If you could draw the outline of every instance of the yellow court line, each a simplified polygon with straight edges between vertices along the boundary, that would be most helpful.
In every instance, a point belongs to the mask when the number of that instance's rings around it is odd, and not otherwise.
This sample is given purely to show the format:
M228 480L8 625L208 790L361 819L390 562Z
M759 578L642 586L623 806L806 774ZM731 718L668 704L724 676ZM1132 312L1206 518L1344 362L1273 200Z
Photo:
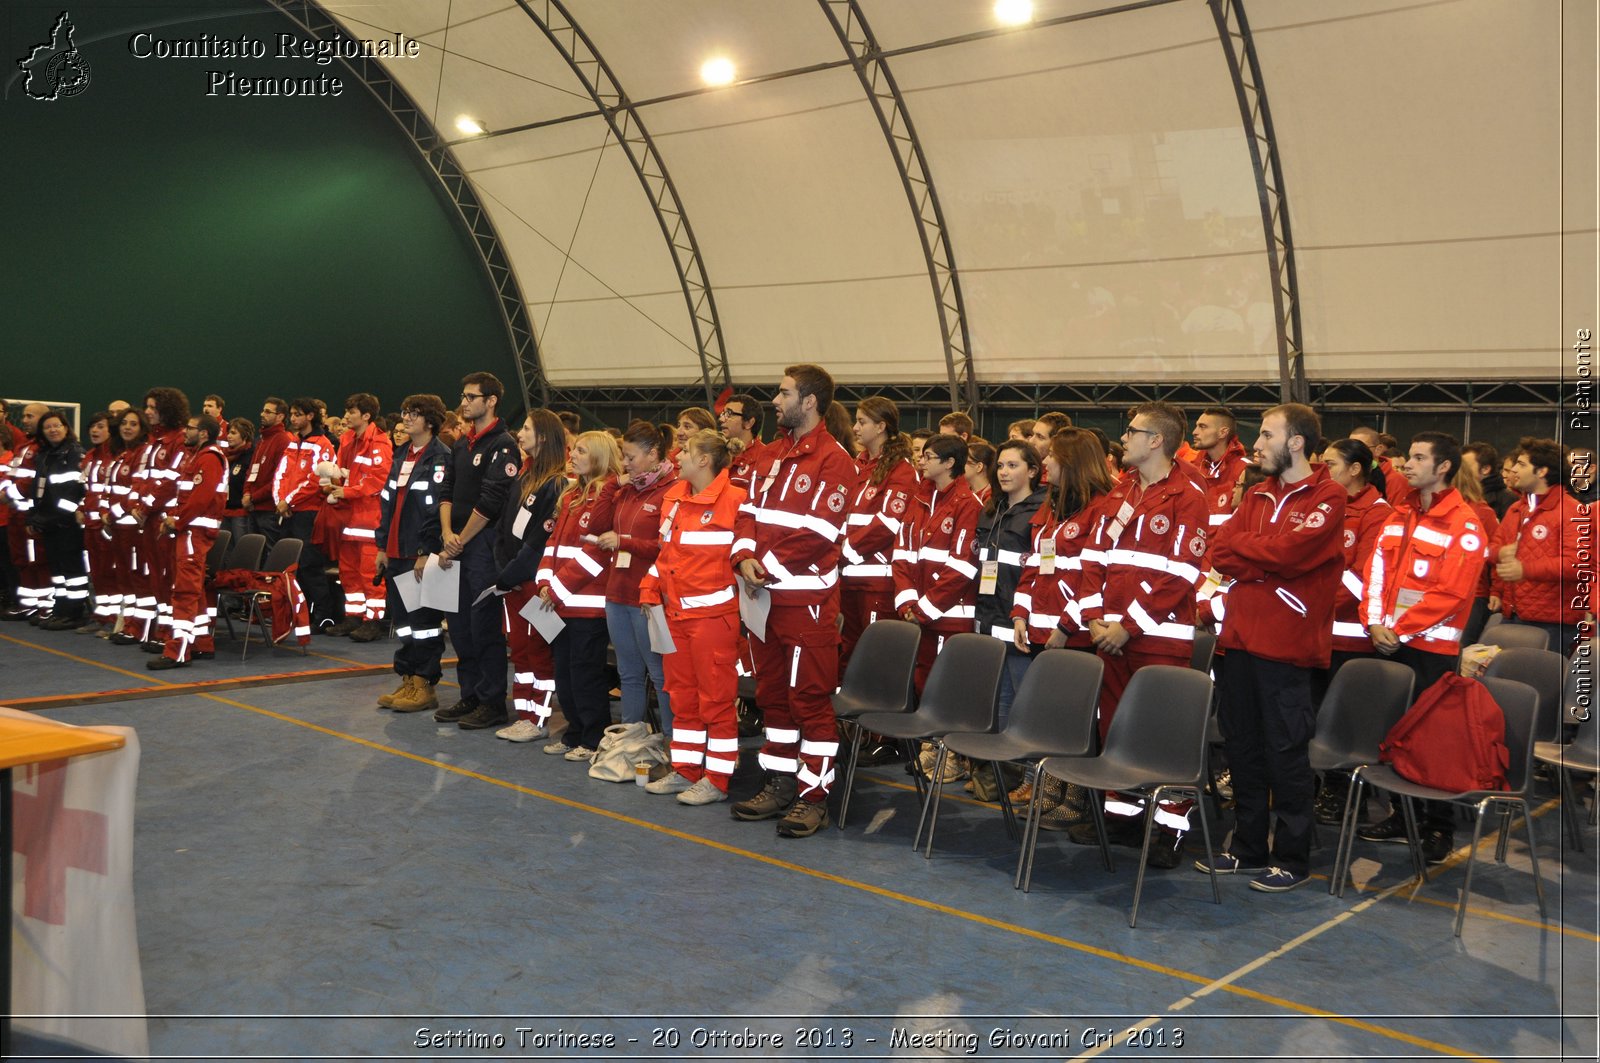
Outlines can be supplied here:
M776 858L501 779L236 700L212 694L198 694L204 698L477 781L760 863L987 927L993 928L1201 986L1203 990L1186 1001L1211 992L1221 991L1368 1032L1442 1054L1494 1063L1492 1059L1455 1047L1311 1006L1088 944ZM1381 893L1334 918L1339 923L1383 898ZM116 672L122 670L61 651L45 651ZM1249 966L1255 966L1296 943L1292 942ZM31 648L46 649L35 644L0 636ZM1321 931L1316 928L1295 941ZM1233 977L1246 972L1241 968Z
M17 645L47 653L77 662L108 670L122 675L152 683L158 686L176 686L183 685L159 679L146 673L139 673L116 666L104 663L7 635L0 634L0 640L11 642Z

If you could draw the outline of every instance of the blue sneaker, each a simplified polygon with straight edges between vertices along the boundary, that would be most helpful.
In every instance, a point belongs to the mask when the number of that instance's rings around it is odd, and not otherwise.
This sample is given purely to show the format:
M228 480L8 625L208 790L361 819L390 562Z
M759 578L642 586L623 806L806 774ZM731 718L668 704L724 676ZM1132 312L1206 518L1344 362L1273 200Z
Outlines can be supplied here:
M1250 888L1265 892L1287 892L1305 884L1309 881L1309 874L1297 873L1273 865L1251 881Z
M1248 866L1235 855L1225 850L1217 854L1213 864L1204 859L1197 859L1193 865L1195 870L1203 874L1211 873L1214 865L1215 873L1219 875L1241 874L1258 875L1268 870L1265 866Z

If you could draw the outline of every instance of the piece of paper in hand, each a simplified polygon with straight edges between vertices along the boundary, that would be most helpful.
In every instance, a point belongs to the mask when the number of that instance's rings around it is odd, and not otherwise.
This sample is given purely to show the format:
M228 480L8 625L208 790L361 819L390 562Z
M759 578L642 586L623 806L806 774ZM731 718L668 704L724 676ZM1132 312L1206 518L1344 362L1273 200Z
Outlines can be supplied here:
M414 611L422 607L422 585L415 577L413 569L407 569L395 578L395 585L400 598L407 611Z
M421 599L422 607L453 613L457 612L459 608L461 565L458 559L447 569L440 567L440 555L432 554L427 560L423 575Z
M553 608L546 608L541 598L535 597L529 600L518 613L527 620L547 643L552 643L565 627L565 623Z
M650 648L653 652L664 655L675 652L675 644L671 636L663 605L649 605L647 609L647 626L649 633Z
M751 597L741 579L742 585L737 595L741 620L751 635L760 640L765 641L766 633L766 624L771 605L771 593L764 587L757 588L755 596Z
M496 586L491 585L478 595L476 599L471 603L471 608L474 608L491 596L503 596L509 592L500 591Z

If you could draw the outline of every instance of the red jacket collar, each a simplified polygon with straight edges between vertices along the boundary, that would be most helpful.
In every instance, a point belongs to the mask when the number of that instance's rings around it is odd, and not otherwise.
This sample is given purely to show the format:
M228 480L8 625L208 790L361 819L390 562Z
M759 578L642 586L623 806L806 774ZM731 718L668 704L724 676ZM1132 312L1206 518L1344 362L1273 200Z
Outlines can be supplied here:
M495 430L500 424L498 418L493 418L484 428L481 432L476 432L470 429L465 430L462 437L468 442L469 448L474 445L482 437Z

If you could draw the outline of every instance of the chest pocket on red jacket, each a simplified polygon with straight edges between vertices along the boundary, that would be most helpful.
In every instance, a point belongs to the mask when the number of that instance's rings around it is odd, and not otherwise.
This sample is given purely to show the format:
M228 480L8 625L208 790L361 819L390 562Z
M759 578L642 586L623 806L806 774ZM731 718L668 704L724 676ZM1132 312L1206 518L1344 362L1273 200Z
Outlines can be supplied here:
M1419 539L1413 539L1410 555L1410 566L1406 575L1413 579L1437 583L1445 581L1450 558L1447 549L1436 544Z

